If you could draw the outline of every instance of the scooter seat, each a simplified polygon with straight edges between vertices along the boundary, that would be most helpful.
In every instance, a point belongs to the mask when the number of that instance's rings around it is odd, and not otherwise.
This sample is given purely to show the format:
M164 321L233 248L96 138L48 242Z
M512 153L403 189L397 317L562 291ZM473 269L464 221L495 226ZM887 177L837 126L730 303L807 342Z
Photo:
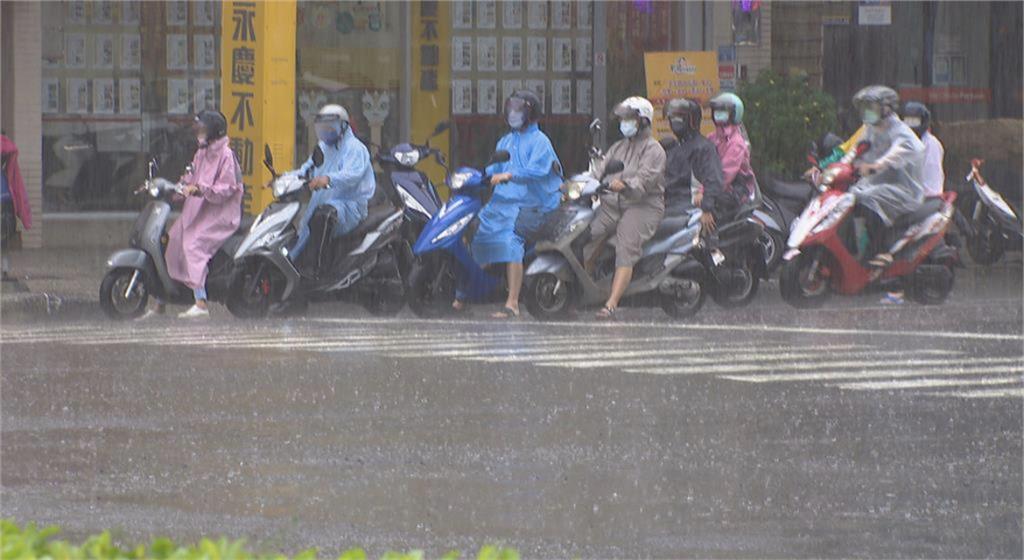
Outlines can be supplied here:
M344 236L347 238L361 238L370 232L374 230L389 217L397 211L395 207L389 203L385 202L368 208L368 216L353 230Z
M664 217L660 223L652 239L660 239L668 237L686 228L692 215L692 211L682 214L678 214Z
M894 227L898 229L908 227L921 221L933 214L941 210L944 201L940 198L928 198L918 209L913 212L904 215L898 218L895 222Z
M766 186L765 190L770 194L779 197L802 201L808 200L813 197L814 191L810 184L802 181L787 181L769 178L766 182Z

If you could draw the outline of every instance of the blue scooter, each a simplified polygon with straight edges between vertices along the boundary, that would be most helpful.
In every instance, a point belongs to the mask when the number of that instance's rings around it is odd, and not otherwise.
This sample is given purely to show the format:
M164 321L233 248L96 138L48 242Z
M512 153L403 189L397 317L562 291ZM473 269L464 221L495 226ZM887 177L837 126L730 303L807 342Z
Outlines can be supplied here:
M429 220L413 247L415 261L408 277L407 302L415 314L421 317L437 317L453 311L451 305L457 290L466 302L488 301L499 295L503 280L480 266L473 257L464 236L465 231L482 209L490 189L490 176L484 171L462 166L447 178L452 196ZM510 161L510 153L499 149L484 166Z

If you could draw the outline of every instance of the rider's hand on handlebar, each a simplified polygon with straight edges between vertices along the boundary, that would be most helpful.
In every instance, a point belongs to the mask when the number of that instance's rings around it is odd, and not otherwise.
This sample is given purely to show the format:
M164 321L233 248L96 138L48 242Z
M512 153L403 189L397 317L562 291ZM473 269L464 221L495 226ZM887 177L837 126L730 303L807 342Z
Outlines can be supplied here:
M490 181L492 186L497 186L498 184L507 182L512 179L512 173L500 173L492 176Z
M703 199L703 192L695 192L692 197L692 202L695 207L700 207L702 203Z
M803 174L803 178L808 181L815 185L820 183L821 174L821 170L816 167L812 167Z
M318 176L309 181L309 188L312 190L317 190L329 187L330 182L330 178L326 176Z
M198 186L194 185L187 185L182 188L181 194L186 197L191 196L197 196L200 194L200 190Z
M609 190L616 193L620 192L626 188L626 184L619 179L613 179L609 184Z
M716 228L716 222L714 217L711 212L706 212L701 215L700 220L703 228L709 232L713 232Z

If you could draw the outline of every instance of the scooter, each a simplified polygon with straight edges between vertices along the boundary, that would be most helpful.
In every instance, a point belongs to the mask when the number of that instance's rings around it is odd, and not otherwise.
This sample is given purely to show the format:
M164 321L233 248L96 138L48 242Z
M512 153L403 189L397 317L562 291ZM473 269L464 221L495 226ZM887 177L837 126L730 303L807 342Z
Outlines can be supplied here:
M118 320L134 319L144 314L150 295L169 303L186 305L194 303L193 291L169 277L165 257L167 238L166 232L173 198L182 194L183 186L154 176L158 166L156 158L149 161L146 181L135 191L135 195L148 194L152 199L140 212L130 233L129 242L130 248L116 251L107 260L107 272L102 281L99 294L101 307L108 317ZM243 217L239 230L228 239L209 261L206 287L210 301L225 301L234 273L234 264L232 256L244 237L244 232L251 222Z
M393 146L390 150L378 152L377 159L385 172L385 176L399 197L398 203L405 206L405 220L403 224L403 236L410 246L416 242L425 226L438 211L443 204L435 186L424 173L416 169L417 164L431 157L447 172L447 165L443 154L438 149L430 147L430 140L449 129L449 123L441 122L423 145L404 143Z
M430 219L412 249L415 259L407 283L408 305L419 317L437 317L450 312L457 289L467 302L491 301L500 296L503 279L480 266L473 257L464 237L467 228L483 208L486 195L490 192L490 178L484 171L462 166L449 176L448 185L453 195ZM500 149L492 155L485 168L494 163L508 162L510 153Z
M278 174L273 168L273 159L269 146L264 147L264 164L274 177L272 187L275 200L258 217L234 254L237 272L227 304L230 311L239 318L264 318L270 313L302 312L310 300L341 299L359 303L374 315L394 315L405 304L398 258L404 250L400 231L404 210L390 203L384 187L379 185L369 203L368 215L354 230L337 239L325 239L320 247L314 247L312 239L306 251L318 250L319 258L315 266L297 267L289 257L289 249L296 241L300 224L311 199L310 181L312 169L322 165L324 156L318 145L312 156L313 166L304 176L294 173Z
M996 263L1002 256L1008 247L1019 247L1024 239L1020 217L998 192L990 187L980 173L984 160L974 158L971 162L971 171L965 179L972 186L975 196L969 219L958 220L958 225L967 240L966 247L974 262L986 266Z
M948 191L940 198L930 198L916 211L901 217L893 227L901 236L887 251L894 256L893 264L884 269L865 267L851 216L856 203L855 196L845 191L859 178L853 164L870 146L862 142L839 161L829 166L822 175L821 194L811 202L794 225L788 240L779 281L782 298L795 307L808 308L821 306L832 291L847 295L857 294L872 286L884 288L902 284L910 298L922 304L934 304L943 302L952 290L956 252L944 244L944 235L953 216L956 194Z

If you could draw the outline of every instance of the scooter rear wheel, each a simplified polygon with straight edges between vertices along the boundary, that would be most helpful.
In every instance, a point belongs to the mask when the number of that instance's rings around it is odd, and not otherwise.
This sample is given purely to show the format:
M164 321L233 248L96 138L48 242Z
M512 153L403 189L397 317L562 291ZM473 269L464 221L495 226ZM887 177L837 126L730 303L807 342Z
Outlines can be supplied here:
M821 262L815 263L818 251L811 251L802 253L792 260L784 263L780 272L779 283L781 298L794 307L807 309L821 307L831 294L828 279L821 275Z
M145 311L149 296L149 290L145 280L145 274L141 271L130 268L119 268L109 271L102 281L99 294L101 307L105 314L110 318L116 320L130 320L140 317ZM132 277L135 277L135 282L132 286ZM127 291L130 286L132 291Z
M543 273L527 277L524 286L525 305L530 315L537 319L546 321L564 319L566 318L575 302L575 291L572 285L549 273Z

